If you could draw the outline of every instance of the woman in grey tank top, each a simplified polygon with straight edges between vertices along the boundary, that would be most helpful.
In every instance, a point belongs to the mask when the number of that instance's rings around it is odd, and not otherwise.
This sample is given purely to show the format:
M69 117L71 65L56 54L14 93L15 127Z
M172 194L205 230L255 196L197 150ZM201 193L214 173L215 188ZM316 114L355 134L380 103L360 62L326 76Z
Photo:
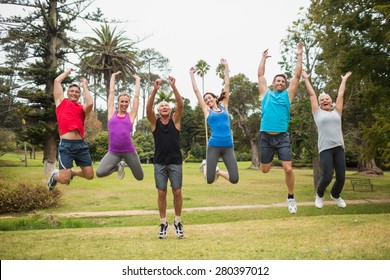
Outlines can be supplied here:
M320 94L318 98L309 80L310 75L302 70L302 76L305 82L306 87L310 97L312 112L318 131L318 146L320 159L321 175L317 188L315 203L316 208L322 208L325 190L332 180L334 167L336 177L329 195L336 203L339 208L346 208L346 203L340 196L344 185L346 168L345 159L344 142L342 133L341 120L343 105L344 94L346 86L346 81L353 72L348 72L343 76L341 76L342 80L338 90L336 104L332 103L331 97L325 93Z

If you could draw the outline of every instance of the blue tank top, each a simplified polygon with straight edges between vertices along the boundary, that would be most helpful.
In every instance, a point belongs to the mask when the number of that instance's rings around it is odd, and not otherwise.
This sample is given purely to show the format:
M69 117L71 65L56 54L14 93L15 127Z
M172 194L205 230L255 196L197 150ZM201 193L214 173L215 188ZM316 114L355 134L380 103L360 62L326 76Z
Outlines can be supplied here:
M233 142L230 125L230 121L228 113L222 105L218 107L222 110L219 112L215 112L211 108L207 120L211 130L211 135L209 139L208 146L229 147L233 147Z
M274 92L268 89L262 101L262 116L261 120L260 131L267 132L287 132L290 119L290 108L291 106L287 90L283 90L282 92Z

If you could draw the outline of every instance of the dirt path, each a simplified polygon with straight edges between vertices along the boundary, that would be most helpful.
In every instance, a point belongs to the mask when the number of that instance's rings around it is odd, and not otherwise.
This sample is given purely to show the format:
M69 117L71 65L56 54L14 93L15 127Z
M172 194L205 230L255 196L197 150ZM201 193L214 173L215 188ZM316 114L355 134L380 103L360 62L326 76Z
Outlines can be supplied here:
M54 216L69 217L102 217L125 216L150 215L157 215L159 210L125 210L123 211L113 211L91 212L79 212L57 213L53 213ZM225 210L246 209L252 209L278 207L287 207L285 203L277 203L275 204L266 204L250 205L228 206L205 207L193 208L183 208L182 212L207 211ZM363 200L345 200L347 205L356 204L390 204L390 199L367 199ZM297 202L298 207L301 206L314 206L314 201L310 202ZM324 201L324 205L333 205L336 203L333 201ZM0 218L13 218L17 216L12 215L8 215L6 216L0 216ZM168 209L166 213L174 213L174 209Z

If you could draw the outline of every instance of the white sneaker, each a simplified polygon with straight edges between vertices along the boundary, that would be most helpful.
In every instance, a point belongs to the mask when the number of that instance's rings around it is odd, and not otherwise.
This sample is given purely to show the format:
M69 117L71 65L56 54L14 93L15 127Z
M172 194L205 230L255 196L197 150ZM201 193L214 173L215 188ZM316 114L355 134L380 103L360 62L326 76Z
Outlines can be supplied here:
M125 163L124 161L120 161L122 162L118 163L118 169L117 173L118 171L117 177L120 181L121 180L124 178L125 174L124 167L125 169Z
M337 206L341 208L346 208L346 204L344 200L340 197L338 198L334 198L330 193L331 200L332 198L335 202L336 201Z
M315 205L317 208L322 208L323 206L323 197L320 197L316 192Z
M200 168L200 172L203 172L203 168L206 164L206 160L205 159L203 160L202 161L199 168Z
M214 182L215 180L216 182L219 177L218 172L219 172L219 168L217 166L216 168L215 178Z
M295 214L297 211L297 206L295 200L296 199L287 199L288 207L288 209L291 214Z

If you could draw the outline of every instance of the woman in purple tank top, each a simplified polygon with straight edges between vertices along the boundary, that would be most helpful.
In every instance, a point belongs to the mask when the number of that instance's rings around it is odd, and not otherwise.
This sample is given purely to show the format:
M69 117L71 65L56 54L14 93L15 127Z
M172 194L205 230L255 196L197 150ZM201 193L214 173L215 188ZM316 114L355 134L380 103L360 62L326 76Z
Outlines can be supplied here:
M137 75L133 75L136 83L135 93L130 112L127 112L130 102L130 96L126 93L120 93L118 97L118 109L115 111L115 86L116 76L120 74L121 70L112 74L110 82L110 87L108 99L108 115L109 148L108 151L101 161L96 171L96 177L103 177L108 176L114 172L118 173L118 179L122 180L125 174L124 169L126 163L128 165L134 177L138 180L142 180L144 176L143 170L137 153L131 138L134 121L138 112L140 88L140 77Z

